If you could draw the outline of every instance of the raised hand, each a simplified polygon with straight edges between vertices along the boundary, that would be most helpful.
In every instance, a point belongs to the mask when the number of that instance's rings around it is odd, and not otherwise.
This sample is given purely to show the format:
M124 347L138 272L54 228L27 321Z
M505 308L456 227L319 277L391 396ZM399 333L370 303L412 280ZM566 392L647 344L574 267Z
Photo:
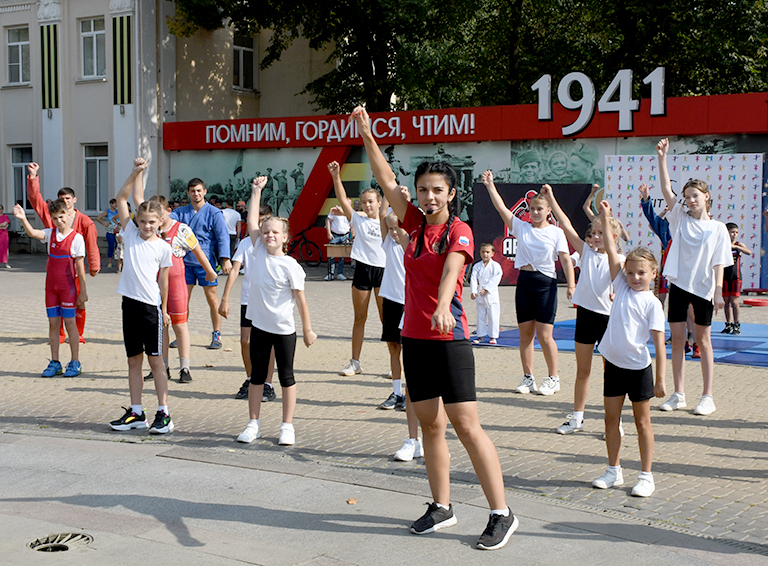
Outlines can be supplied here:
M338 163L339 162L333 161L328 164L328 169L331 176L335 178L339 176L340 176L340 167Z
M260 176L252 179L252 193L256 193L257 191L261 191L267 183L267 176Z
M641 199L644 201L648 200L649 196L649 187L644 183L643 183L639 186L638 190L641 196Z
M658 143L656 147L657 154L660 159L665 159L667 155L669 147L669 138L662 138Z
M481 180L483 184L487 187L492 187L490 186L494 185L492 170L486 170L482 175Z
M32 162L28 164L28 170L30 179L31 178L33 178L37 176L39 171L39 166L36 162Z

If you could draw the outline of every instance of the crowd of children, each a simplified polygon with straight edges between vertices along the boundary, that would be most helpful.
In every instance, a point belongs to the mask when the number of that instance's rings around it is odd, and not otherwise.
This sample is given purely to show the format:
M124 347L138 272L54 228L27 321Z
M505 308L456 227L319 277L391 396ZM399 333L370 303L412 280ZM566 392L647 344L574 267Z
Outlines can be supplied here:
M509 210L495 186L491 170L481 176L491 201L517 242L515 265L518 275L515 301L523 376L515 392L552 395L561 389L553 330L557 307L556 261L560 262L567 283L566 296L576 304L574 410L556 431L564 435L582 431L595 346L604 359L604 428L609 467L592 485L600 490L624 484L620 460L622 406L627 395L632 404L641 457L641 470L631 495L648 498L655 489L651 471L654 441L649 400L665 396L666 355L656 355L656 377L647 343L651 338L656 352L665 352L663 298L668 285L674 392L659 408L666 411L685 408L684 361L689 310L701 359L703 394L693 413L704 416L715 411L713 392L714 364L710 330L713 314L724 307L727 333L739 334L740 255L751 251L738 241L738 225L720 223L710 218L711 195L705 182L690 179L681 190L685 209L672 191L666 161L669 144L665 138L657 145L661 186L668 210L656 217L645 184L639 190L644 211L664 248L661 267L647 248L635 248L622 256L619 238L627 234L604 200L582 240L548 184L529 200L529 222ZM375 296L390 357L392 392L379 408L406 410L409 433L394 459L405 461L424 456L433 501L410 530L424 535L457 523L450 500L450 459L445 435L449 420L469 455L490 507L490 519L476 546L482 549L502 548L520 523L505 503L502 471L494 445L482 428L478 415L472 343L496 345L501 325L499 286L503 273L491 242L479 245L481 259L471 267L470 293L477 306L477 334L472 342L462 298L465 270L472 265L475 246L471 229L460 220L456 171L445 162L423 162L414 173L417 206L411 203L408 187L401 187L371 134L367 112L360 106L352 113L381 193L369 188L360 194L361 211L356 211L343 186L339 163L327 164L340 205L326 224L330 242L346 242L354 229L352 295L354 314L351 359L340 375L353 376L362 372L360 357L371 290ZM121 275L117 290L120 295L131 407L109 424L113 430L147 429L156 435L175 429L168 407L169 325L173 326L179 353L179 383L190 383L190 336L187 325L190 277L205 286L217 280L209 245L203 246L164 196L144 200L143 174L148 162L138 157L127 180L98 221L106 227L110 255L122 253ZM299 310L305 347L316 341L304 292L305 272L287 252L290 225L260 201L267 177L254 178L249 208L221 301L216 303L216 316L230 316L229 298L241 268L244 275L240 296L241 350L246 378L235 397L248 400L249 421L236 441L250 443L261 436L260 403L276 398L271 382L275 365L283 394L279 445L292 445L297 441L293 420L298 395L293 365L297 338L293 309ZM74 191L63 187L57 200L43 207L36 165L29 164L28 188L31 202L46 228L32 228L21 205L12 210L29 236L45 242L48 252L46 295L51 361L42 376L75 376L81 373L79 354L86 303L86 256L91 277L101 269L92 220L74 209ZM151 427L142 404L143 380L153 380L159 405ZM537 387L533 369L533 339L539 338L548 374ZM70 336L71 361L63 368L59 354L62 326ZM147 354L152 373L142 379L143 354ZM345 279L341 262L326 278ZM129 195L137 209L135 219L129 210ZM0 215L0 230L7 229L8 218Z

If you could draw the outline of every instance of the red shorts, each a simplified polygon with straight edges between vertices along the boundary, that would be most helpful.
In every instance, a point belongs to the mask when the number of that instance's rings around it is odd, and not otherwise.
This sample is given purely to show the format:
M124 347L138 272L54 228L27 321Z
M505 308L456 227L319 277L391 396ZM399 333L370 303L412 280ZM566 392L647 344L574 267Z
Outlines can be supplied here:
M76 305L78 293L76 285L68 281L46 281L46 311L49 318L59 317L68 318L72 318L76 316Z
M740 293L742 284L742 280L733 280L729 281L725 280L723 282L723 297L740 297Z
M183 262L174 256L174 266L169 269L169 283L167 308L172 324L176 325L188 322L188 290L185 278ZM177 260L181 263L181 270L175 269Z
M658 294L668 294L669 290L669 284L666 278L662 276L660 277L659 278L659 285Z

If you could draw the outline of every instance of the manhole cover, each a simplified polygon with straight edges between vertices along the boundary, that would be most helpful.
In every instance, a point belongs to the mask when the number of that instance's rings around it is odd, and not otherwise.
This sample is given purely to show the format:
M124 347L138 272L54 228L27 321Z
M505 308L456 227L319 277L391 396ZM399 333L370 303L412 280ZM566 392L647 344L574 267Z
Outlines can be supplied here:
M39 538L27 544L30 549L43 552L59 552L66 551L75 546L82 546L90 544L93 540L93 536L83 533L64 533L60 534L54 534Z

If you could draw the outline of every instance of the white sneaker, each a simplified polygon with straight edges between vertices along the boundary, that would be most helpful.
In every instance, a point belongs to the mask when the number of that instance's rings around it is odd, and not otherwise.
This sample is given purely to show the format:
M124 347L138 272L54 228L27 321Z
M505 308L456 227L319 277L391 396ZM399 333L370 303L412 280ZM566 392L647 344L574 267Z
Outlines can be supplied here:
M331 274L329 274L324 277L324 281L332 281L334 278L335 277Z
M243 443L251 443L256 439L260 437L260 427L258 421L254 422L249 422L244 431L237 437L237 441Z
M551 396L556 392L560 390L560 386L559 377L551 376L546 377L538 389L538 394L547 396Z
M407 437L405 437L403 447L395 453L394 458L397 461L407 462L415 458L423 457L423 450L422 443L420 438L414 439Z
M572 434L576 432L582 432L584 428L583 420L579 423L572 414L567 417L569 420L561 425L557 430L558 433L564 435Z
M350 359L350 363L345 366L340 372L340 375L345 376L352 376L362 373L362 368L360 362L356 360Z
M638 481L631 491L631 495L637 497L649 497L655 490L655 486L653 478L644 475L639 477Z
M537 388L534 376L532 375L525 375L522 379L520 384L515 390L516 393L524 394L537 392Z
M606 489L610 487L622 485L623 483L623 477L621 469L615 472L609 468L608 468L604 474L592 482L592 486L599 489Z
M293 425L289 423L282 423L280 429L280 433L278 443L280 445L295 445L295 429Z
M684 393L674 392L667 401L660 406L660 410L665 411L672 411L687 407Z
M344 281L348 279L343 273L341 273L336 276L336 278L337 280Z
M709 395L703 395L699 403L694 410L694 415L708 415L714 412L716 409L714 402L713 397Z

